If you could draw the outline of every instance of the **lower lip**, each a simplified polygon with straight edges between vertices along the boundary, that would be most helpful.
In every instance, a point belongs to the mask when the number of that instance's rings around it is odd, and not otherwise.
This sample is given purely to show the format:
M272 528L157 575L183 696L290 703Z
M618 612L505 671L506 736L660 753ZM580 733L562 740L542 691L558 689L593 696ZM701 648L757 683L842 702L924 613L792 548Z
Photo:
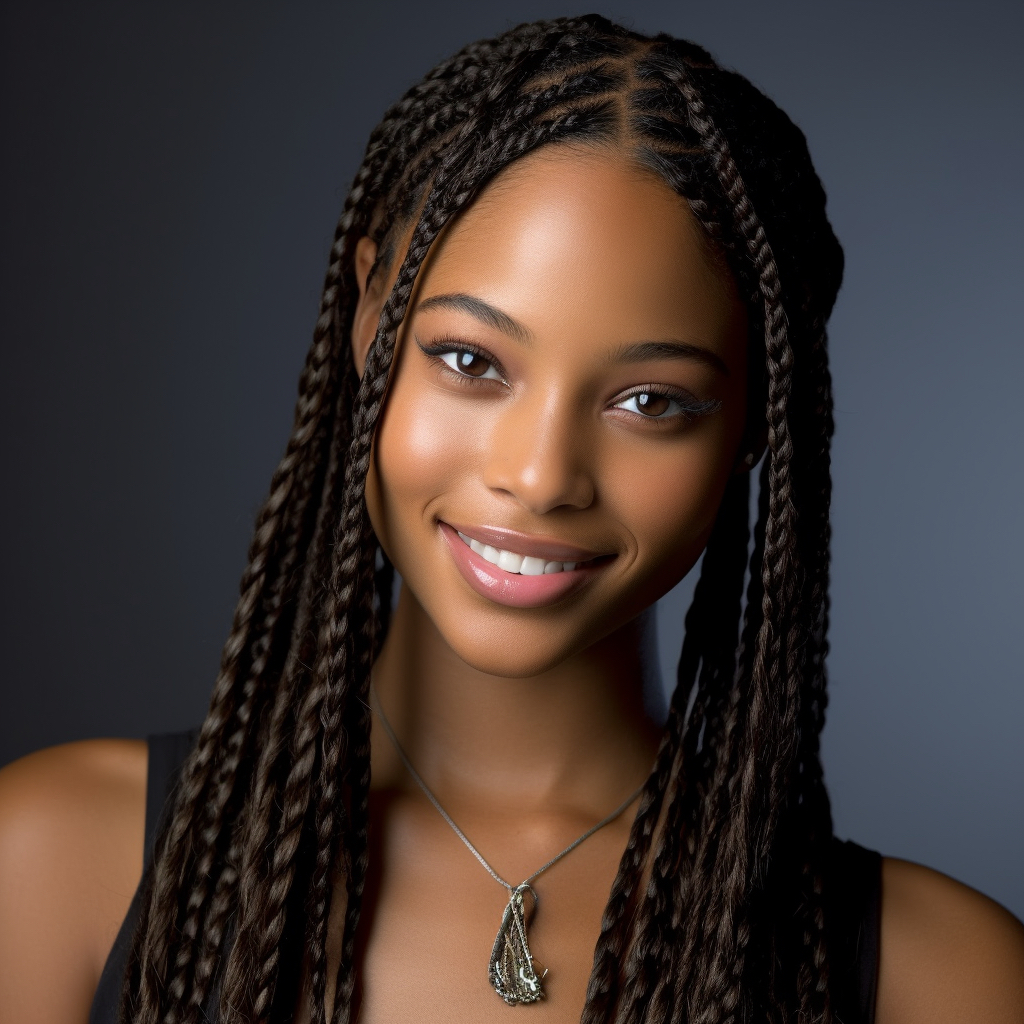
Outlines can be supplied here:
M461 540L457 532L447 524L442 522L440 528L458 569L471 588L482 596L498 604L520 608L533 608L551 605L576 592L588 583L601 569L603 565L591 566L555 573L531 576L506 572L480 556Z

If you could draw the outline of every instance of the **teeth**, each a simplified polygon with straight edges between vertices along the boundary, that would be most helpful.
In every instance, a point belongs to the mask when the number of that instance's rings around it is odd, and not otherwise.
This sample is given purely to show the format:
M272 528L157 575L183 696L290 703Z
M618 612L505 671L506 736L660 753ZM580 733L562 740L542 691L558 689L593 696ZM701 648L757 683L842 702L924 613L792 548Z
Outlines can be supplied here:
M519 573L521 569L524 557L506 550L500 550L498 561L498 567L509 573Z
M489 562L510 573L534 576L574 570L578 563L572 562L547 561L541 558L523 555L486 545L459 532L459 538L476 553Z

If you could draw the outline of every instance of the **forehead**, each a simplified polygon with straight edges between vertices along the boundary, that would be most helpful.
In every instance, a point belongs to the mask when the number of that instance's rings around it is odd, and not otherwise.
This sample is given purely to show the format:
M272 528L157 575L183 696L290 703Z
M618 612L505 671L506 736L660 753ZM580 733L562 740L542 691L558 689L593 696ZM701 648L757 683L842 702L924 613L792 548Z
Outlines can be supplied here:
M655 174L616 152L551 146L516 162L499 176L439 239L421 273L418 298L451 292L468 293L502 309L537 334L586 330L594 337L620 343L625 338L694 334L709 342L733 334L745 314L730 272L710 255L702 229L686 203Z

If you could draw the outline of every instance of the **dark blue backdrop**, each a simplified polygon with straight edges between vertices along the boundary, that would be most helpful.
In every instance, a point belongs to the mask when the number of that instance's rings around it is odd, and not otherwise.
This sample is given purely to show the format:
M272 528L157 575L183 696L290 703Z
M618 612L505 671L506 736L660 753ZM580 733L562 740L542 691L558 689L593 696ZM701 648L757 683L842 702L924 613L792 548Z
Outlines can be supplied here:
M252 516L288 433L294 384L311 331L331 231L369 131L389 102L448 51L518 20L582 11L578 4L516 1L413 3L113 6L7 2L0 34L2 197L0 311L3 466L0 763L55 741L183 727L200 719L229 621ZM640 27L693 37L757 82L805 128L849 266L831 330L837 402L832 704L823 747L838 831L885 852L922 861L970 882L1024 916L1024 695L1020 651L1024 546L1021 538L1024 353L1018 307L1022 279L1024 5L981 0L862 3L620 1L595 7ZM661 643L668 661L677 650L686 582L661 609Z

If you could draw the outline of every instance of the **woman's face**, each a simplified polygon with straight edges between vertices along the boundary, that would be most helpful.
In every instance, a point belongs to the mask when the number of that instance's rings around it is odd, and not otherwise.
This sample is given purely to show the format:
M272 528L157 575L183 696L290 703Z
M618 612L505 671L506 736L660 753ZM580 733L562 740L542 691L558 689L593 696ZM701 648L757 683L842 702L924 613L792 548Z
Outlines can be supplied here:
M696 562L708 539L727 481L741 461L746 402L746 313L730 274L709 256L698 224L684 201L655 176L614 154L555 147L524 158L503 173L435 244L420 274L403 328L366 489L373 528L406 584L456 654L479 670L502 676L528 676L544 671L629 622L677 583ZM390 279L364 297L353 330L358 359L365 355Z

